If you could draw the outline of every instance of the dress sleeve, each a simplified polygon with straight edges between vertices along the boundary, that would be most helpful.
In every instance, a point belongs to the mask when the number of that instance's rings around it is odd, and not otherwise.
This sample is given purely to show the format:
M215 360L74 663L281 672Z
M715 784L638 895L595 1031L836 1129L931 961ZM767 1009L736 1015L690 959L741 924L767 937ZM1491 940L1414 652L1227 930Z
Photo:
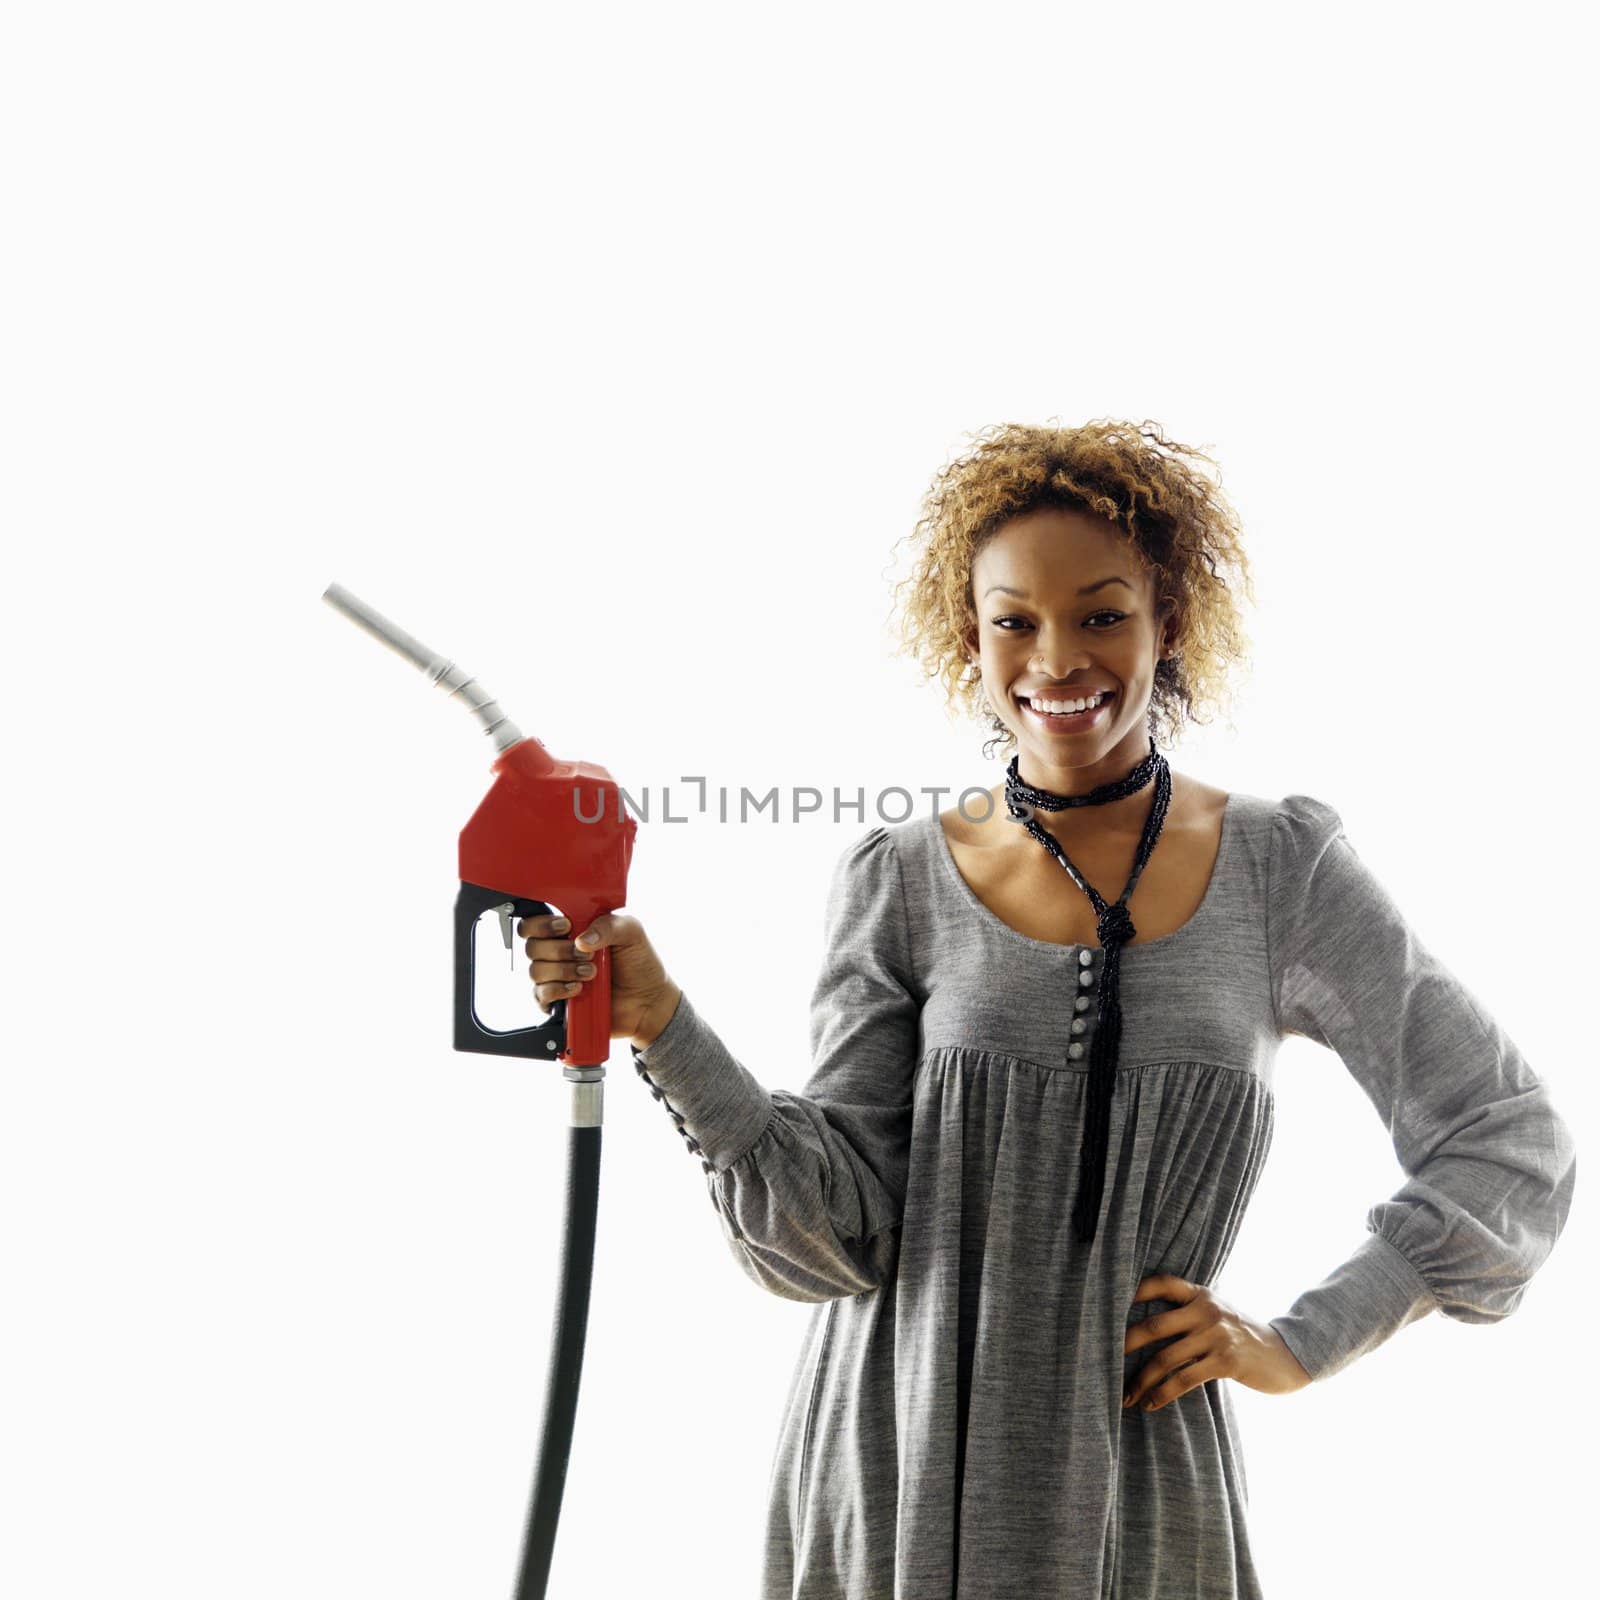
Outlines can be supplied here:
M1545 1086L1476 997L1424 947L1346 836L1334 808L1305 794L1283 799L1275 817L1269 871L1267 941L1279 1034L1303 1034L1337 1052L1382 1117L1408 1181L1366 1215L1367 1236L1351 1257L1271 1323L1313 1380L1330 1376L1436 1308L1461 1323L1490 1323L1511 1314L1564 1227L1575 1183L1575 1145Z
M914 1072L918 1051L921 1003L914 979L901 875L892 837L878 826L848 847L834 868L825 917L825 953L810 1009L811 1076L799 1093L767 1089L734 1057L684 993L669 1023L647 1048L633 1051L637 1069L673 1118L692 1153L698 1155L727 1238L740 1265L759 1286L785 1299L814 1302L854 1296L882 1284L896 1264L907 1176Z

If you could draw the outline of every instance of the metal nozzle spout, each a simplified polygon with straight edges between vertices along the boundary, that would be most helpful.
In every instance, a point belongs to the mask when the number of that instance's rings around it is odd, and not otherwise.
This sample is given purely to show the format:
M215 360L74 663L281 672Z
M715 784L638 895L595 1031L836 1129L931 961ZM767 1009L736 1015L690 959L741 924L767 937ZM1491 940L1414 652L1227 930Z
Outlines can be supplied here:
M335 582L324 591L322 598L379 641L421 669L429 680L466 705L474 713L494 742L498 754L524 738L521 732L505 715L495 700L469 675L452 662L434 652Z

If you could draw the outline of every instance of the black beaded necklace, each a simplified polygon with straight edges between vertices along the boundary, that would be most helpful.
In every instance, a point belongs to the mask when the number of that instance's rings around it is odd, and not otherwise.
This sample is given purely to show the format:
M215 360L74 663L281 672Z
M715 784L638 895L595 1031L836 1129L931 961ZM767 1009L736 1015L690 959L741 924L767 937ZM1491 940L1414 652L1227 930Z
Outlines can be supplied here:
M1078 1189L1071 1219L1079 1242L1092 1242L1104 1187L1112 1093L1120 1050L1122 1016L1120 1002L1120 957L1122 949L1137 933L1126 905L1160 834L1171 796L1170 768L1151 737L1149 752L1126 778L1094 789L1083 795L1069 796L1036 789L1022 782L1018 772L1019 756L1013 756L1004 776L1007 813L1048 849L1077 885L1088 895L1097 915L1097 933L1104 952L1094 1034L1091 1046L1087 1106ZM1072 807L1107 803L1140 791L1154 778L1155 801L1144 825L1131 875L1119 899L1109 906L1070 861L1055 838L1032 818L1036 810L1053 812Z

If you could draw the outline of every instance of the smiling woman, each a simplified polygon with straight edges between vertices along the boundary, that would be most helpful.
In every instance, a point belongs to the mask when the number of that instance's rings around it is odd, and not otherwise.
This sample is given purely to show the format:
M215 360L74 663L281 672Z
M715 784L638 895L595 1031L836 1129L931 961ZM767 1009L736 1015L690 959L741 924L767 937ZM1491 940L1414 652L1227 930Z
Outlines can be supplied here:
M1246 641L1236 590L1255 600L1236 512L1197 464L1211 462L1202 452L1168 439L1155 424L1097 420L1072 429L1003 425L979 432L975 449L943 468L924 497L921 517L908 539L920 549L914 571L900 585L903 647L945 686L948 704L973 713L983 704L985 684L971 648L979 633L978 607L999 595L1038 603L1008 576L1039 553L1045 554L1056 602L1100 596L1098 603L1128 609L1125 600L1135 598L1143 621L1170 619L1170 629L1148 688L1148 728L1160 744L1174 743L1188 722L1205 723L1227 702L1229 673L1246 658ZM1098 573L1071 597L1058 593L1060 575L1082 563L1065 555L1050 562L1050 522L1071 527L1106 557ZM1020 724L989 700L990 721L998 743L1013 742ZM1003 530L1033 529L1025 550L988 550ZM1056 623L1088 607L1057 605ZM1039 620L1024 613L1020 625L1031 639Z
M700 1161L734 1258L758 1286L816 1307L788 1393L770 1484L763 1600L966 1599L1023 1593L1142 1600L1259 1600L1231 1383L1276 1396L1327 1378L1434 1309L1467 1324L1508 1316L1564 1226L1576 1176L1572 1138L1537 1075L1479 1002L1420 942L1322 799L1227 792L1171 771L1157 744L1217 705L1244 644L1231 572L1248 588L1234 517L1213 484L1151 426L1095 422L1080 429L1001 427L941 474L926 502L920 564L904 593L906 642L1015 752L984 818L958 810L869 830L839 858L828 903L825 960L812 997L812 1074L801 1090L768 1089L728 1051L696 1005L649 962L638 927L621 923L617 969L661 998L633 1043L637 1067ZM1348 1261L1274 1318L1245 1312L1216 1292L1272 1143L1275 1056L1290 1033L1334 1049L1378 1110L1408 1181L1368 1213L1368 1236Z

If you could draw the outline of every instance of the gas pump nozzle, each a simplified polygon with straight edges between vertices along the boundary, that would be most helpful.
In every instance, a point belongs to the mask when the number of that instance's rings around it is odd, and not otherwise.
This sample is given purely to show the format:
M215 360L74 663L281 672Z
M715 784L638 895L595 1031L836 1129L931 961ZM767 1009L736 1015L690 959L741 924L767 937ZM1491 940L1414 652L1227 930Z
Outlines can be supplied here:
M513 919L559 911L570 919L574 935L601 913L623 905L638 819L624 814L617 785L604 768L589 762L556 760L538 739L524 735L474 677L424 645L338 584L331 584L322 599L422 671L437 686L469 708L495 743L495 781L459 836L459 889L455 910L455 990L454 1047L461 1051L563 1061L569 1080L590 1082L601 1074L575 1070L603 1066L610 1054L611 972L609 947L593 952L595 975L571 1001L556 1001L545 1024L506 1031L487 1028L475 1008L475 929L485 911L497 911L506 948L512 948Z
M623 815L618 788L605 769L590 763L556 761L537 739L524 736L474 678L424 646L335 583L322 597L468 707L496 744L495 782L459 836L459 888L455 913L455 1048L462 1051L561 1060L572 1091L564 1245L542 1432L513 1600L544 1600L560 1512L582 1369L598 1205L605 1065L609 1055L611 1016L611 950L605 946L593 953L596 974L572 1001L556 1001L545 1024L506 1032L485 1027L475 1011L474 954L477 923L485 911L497 911L504 941L511 947L513 918L562 911L578 934L599 914L623 905L637 819Z

